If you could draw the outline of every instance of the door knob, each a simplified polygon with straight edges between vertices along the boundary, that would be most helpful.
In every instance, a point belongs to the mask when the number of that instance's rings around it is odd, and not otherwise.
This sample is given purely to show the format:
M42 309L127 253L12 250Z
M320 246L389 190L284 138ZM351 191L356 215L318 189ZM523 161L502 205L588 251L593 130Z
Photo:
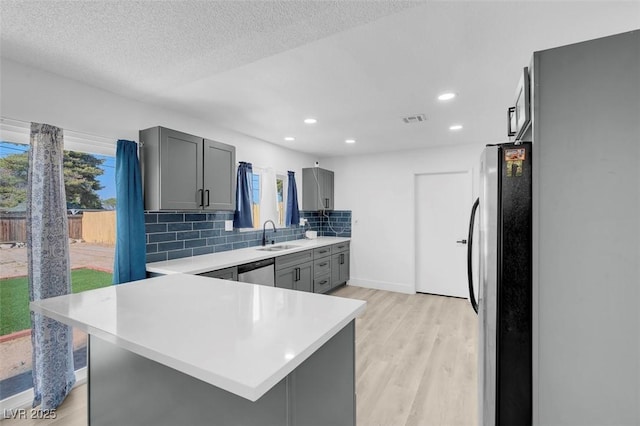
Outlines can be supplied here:
M463 240L457 240L456 243L463 244L467 244L467 240L465 239L461 239Z

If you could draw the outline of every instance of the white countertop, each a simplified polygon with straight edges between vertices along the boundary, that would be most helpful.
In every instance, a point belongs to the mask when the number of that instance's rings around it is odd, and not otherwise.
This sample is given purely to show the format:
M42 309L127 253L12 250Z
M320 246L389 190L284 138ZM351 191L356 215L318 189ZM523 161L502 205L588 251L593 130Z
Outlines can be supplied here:
M283 243L275 244L280 245L299 246L295 248L274 252L264 251L260 251L261 246L252 247L241 249L170 260L150 263L146 264L146 271L161 274L174 274L178 273L191 274L197 274L216 270L252 262L258 260L270 258L343 242L351 240L350 238L340 237L319 237L316 239L304 239L288 241Z
M346 325L365 310L366 302L356 300L191 275L174 274L33 302L29 305L32 310L82 330L121 347L250 400L255 401L291 372Z

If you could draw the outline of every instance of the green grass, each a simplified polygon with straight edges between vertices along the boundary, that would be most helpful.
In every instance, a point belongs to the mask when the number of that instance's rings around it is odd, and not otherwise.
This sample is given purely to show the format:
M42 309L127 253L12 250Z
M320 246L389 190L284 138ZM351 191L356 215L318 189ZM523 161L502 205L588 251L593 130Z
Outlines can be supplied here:
M17 331L31 328L30 318L28 282L27 277L15 277L17 278L0 279L0 335L5 335ZM105 287L111 285L112 281L112 274L110 273L88 269L71 270L72 288L72 292L77 293L88 290Z

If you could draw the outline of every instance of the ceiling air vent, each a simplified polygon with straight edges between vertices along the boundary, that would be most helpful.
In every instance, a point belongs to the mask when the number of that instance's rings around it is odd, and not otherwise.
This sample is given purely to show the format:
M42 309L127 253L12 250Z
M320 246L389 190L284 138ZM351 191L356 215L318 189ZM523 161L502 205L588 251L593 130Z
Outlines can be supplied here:
M409 124L418 123L426 121L426 116L423 114L418 114L416 115L408 116L403 118L404 123Z

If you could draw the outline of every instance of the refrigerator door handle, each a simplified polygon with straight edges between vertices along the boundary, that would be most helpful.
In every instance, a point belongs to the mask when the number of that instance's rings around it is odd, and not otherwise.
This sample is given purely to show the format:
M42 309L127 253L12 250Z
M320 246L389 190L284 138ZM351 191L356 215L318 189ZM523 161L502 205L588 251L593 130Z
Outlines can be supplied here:
M474 203L472 207L470 219L468 238L467 255L467 271L468 275L469 297L472 306L475 312L478 313L478 305L476 301L473 285L473 277L472 258L473 238L474 224L475 220L475 216L477 212L479 204L479 197Z

